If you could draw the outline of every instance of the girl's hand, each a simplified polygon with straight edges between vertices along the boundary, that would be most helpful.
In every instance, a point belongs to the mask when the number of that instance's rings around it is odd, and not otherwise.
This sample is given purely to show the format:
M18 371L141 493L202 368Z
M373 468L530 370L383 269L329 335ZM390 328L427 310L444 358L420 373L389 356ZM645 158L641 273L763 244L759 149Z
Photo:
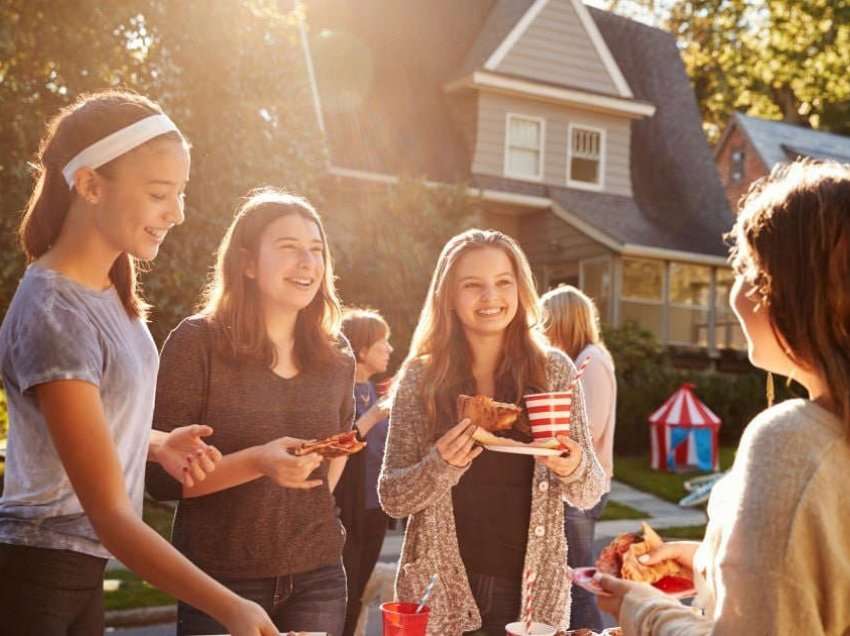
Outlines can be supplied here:
M210 426L202 425L190 425L176 428L164 435L156 450L153 460L160 464L170 475L184 486L191 487L205 479L206 475L215 469L215 465L222 457L221 453L213 446L207 445L201 438L212 434L213 430Z
M536 461L544 465L559 477L564 478L572 475L581 462L583 451L579 444L567 435L558 435L557 439L565 449L564 453L560 456L535 456Z
M620 621L619 616L623 599L628 592L635 588L646 584L622 580L606 574L597 573L592 579L607 593L597 595L596 598L598 607L614 617L619 624Z
M322 484L322 480L307 480L310 475L322 463L322 457L316 453L312 453L298 457L292 454L287 450L299 445L305 441L297 438L282 437L258 447L256 458L256 467L259 472L275 481L279 486L288 488L307 489L313 488Z
M687 571L689 578L693 579L693 565L694 555L696 551L700 546L700 542L694 541L678 541L665 543L654 551L639 557L639 563L646 565L652 565L667 560L674 560L684 567Z
M475 442L472 436L476 428L467 417L448 430L435 444L438 452L445 462L456 467L465 467L482 452L483 448L475 446Z
M233 618L223 621L228 631L231 636L278 636L279 632L261 606L253 602L240 598L236 604L233 613Z

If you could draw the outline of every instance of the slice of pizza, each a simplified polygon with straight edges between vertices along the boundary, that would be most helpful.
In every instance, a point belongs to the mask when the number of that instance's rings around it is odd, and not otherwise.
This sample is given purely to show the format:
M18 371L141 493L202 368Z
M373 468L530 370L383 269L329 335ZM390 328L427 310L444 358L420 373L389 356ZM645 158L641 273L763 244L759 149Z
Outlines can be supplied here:
M673 560L666 560L656 564L648 565L641 564L638 560L640 556L650 553L662 545L663 541L657 533L646 523L641 523L642 533L627 533L617 536L609 545L602 549L596 563L596 568L601 572L627 580L640 582L653 583L667 576L684 576L684 569L679 563Z
M457 401L458 419L469 418L471 422L480 428L490 432L510 430L521 412L521 408L514 404L498 402L489 397L482 395L469 396L460 394Z
M291 454L298 456L302 456L314 452L326 458L332 458L355 454L366 447L366 442L362 442L357 439L355 430L345 433L340 433L321 440L310 442L305 442L298 446L288 449Z

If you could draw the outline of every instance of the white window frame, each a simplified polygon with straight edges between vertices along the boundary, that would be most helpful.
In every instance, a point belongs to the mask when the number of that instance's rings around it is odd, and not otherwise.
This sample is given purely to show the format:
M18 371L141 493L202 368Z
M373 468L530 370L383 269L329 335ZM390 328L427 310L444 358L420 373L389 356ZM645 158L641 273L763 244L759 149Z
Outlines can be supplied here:
M545 153L545 143L546 123L543 117L534 116L510 112L506 114L506 120L504 140L504 149L503 172L505 177L528 181L539 182L543 180L544 173ZM538 151L540 156L539 167L539 173L536 175L529 175L512 173L509 168L510 164L509 159L511 146L510 141L511 121L514 119L529 121L539 124L540 128L540 146Z
M668 281L666 298L667 302L668 323L667 344L675 346L703 349L712 352L711 341L711 333L714 326L714 321L711 315L712 310L711 306L712 302L711 293L713 286L714 268L705 265L680 261L668 261L666 264ZM709 269L709 305L679 303L673 302L671 297L672 289L672 271L674 265L680 265L701 267ZM700 345L691 342L676 340L672 338L672 309L679 309L702 312L706 313L706 346Z
M569 123L567 132L566 157L566 182L568 187L579 189L594 191L600 191L604 189L605 183L605 174L607 150L607 133L606 129L578 123ZM571 175L572 143L572 135L574 129L579 129L600 134L600 145L599 168L598 172L599 180L596 184L580 181L572 180Z

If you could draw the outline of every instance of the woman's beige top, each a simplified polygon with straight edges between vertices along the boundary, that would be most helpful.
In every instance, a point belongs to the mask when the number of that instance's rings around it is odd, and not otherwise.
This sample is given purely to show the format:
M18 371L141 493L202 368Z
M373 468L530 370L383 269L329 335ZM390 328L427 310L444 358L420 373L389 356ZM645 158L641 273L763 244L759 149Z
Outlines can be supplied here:
M708 507L710 521L694 562L698 595L694 605L703 609L701 613L666 597L647 585L625 597L620 618L626 634L673 636L711 635L726 636L795 634L840 636L850 633L850 447L847 424L809 400L794 399L782 403L758 415L744 431L732 471L715 486Z
M594 449L607 478L605 492L610 491L610 485L613 474L613 451L616 416L617 385L613 360L608 351L598 345L590 344L579 353L574 362L579 367L588 357L590 361L580 381L584 390L589 427L592 436Z
M458 547L451 491L467 469L448 465L433 446L439 435L430 425L421 395L423 369L421 363L412 362L404 370L392 408L384 463L379 483L380 504L388 514L397 518L409 516L396 582L396 596L403 601L415 601L422 594L432 574L439 576L429 602L431 613L428 625L428 636L458 636L481 626L481 618L470 588ZM604 492L605 475L593 451L584 406L583 392L579 384L574 438L583 448L583 460L571 476L561 480L541 464L535 464L525 568L536 573L537 579L534 588L534 620L565 628L569 624L570 582L566 574L566 546L563 501L583 509L591 508ZM549 390L564 390L576 372L575 367L563 353L552 349L548 354Z

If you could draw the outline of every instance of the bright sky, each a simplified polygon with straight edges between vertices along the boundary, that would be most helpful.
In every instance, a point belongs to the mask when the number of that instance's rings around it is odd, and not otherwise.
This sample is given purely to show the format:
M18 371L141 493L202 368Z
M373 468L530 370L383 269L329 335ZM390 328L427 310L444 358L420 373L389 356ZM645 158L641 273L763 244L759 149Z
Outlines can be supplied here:
M655 4L656 6L655 14L649 10L638 7L635 3L631 3L626 0L620 0L617 12L629 17L654 26L658 26L670 4L670 0L656 0ZM583 0L584 4L602 9L607 10L611 4L611 0Z

